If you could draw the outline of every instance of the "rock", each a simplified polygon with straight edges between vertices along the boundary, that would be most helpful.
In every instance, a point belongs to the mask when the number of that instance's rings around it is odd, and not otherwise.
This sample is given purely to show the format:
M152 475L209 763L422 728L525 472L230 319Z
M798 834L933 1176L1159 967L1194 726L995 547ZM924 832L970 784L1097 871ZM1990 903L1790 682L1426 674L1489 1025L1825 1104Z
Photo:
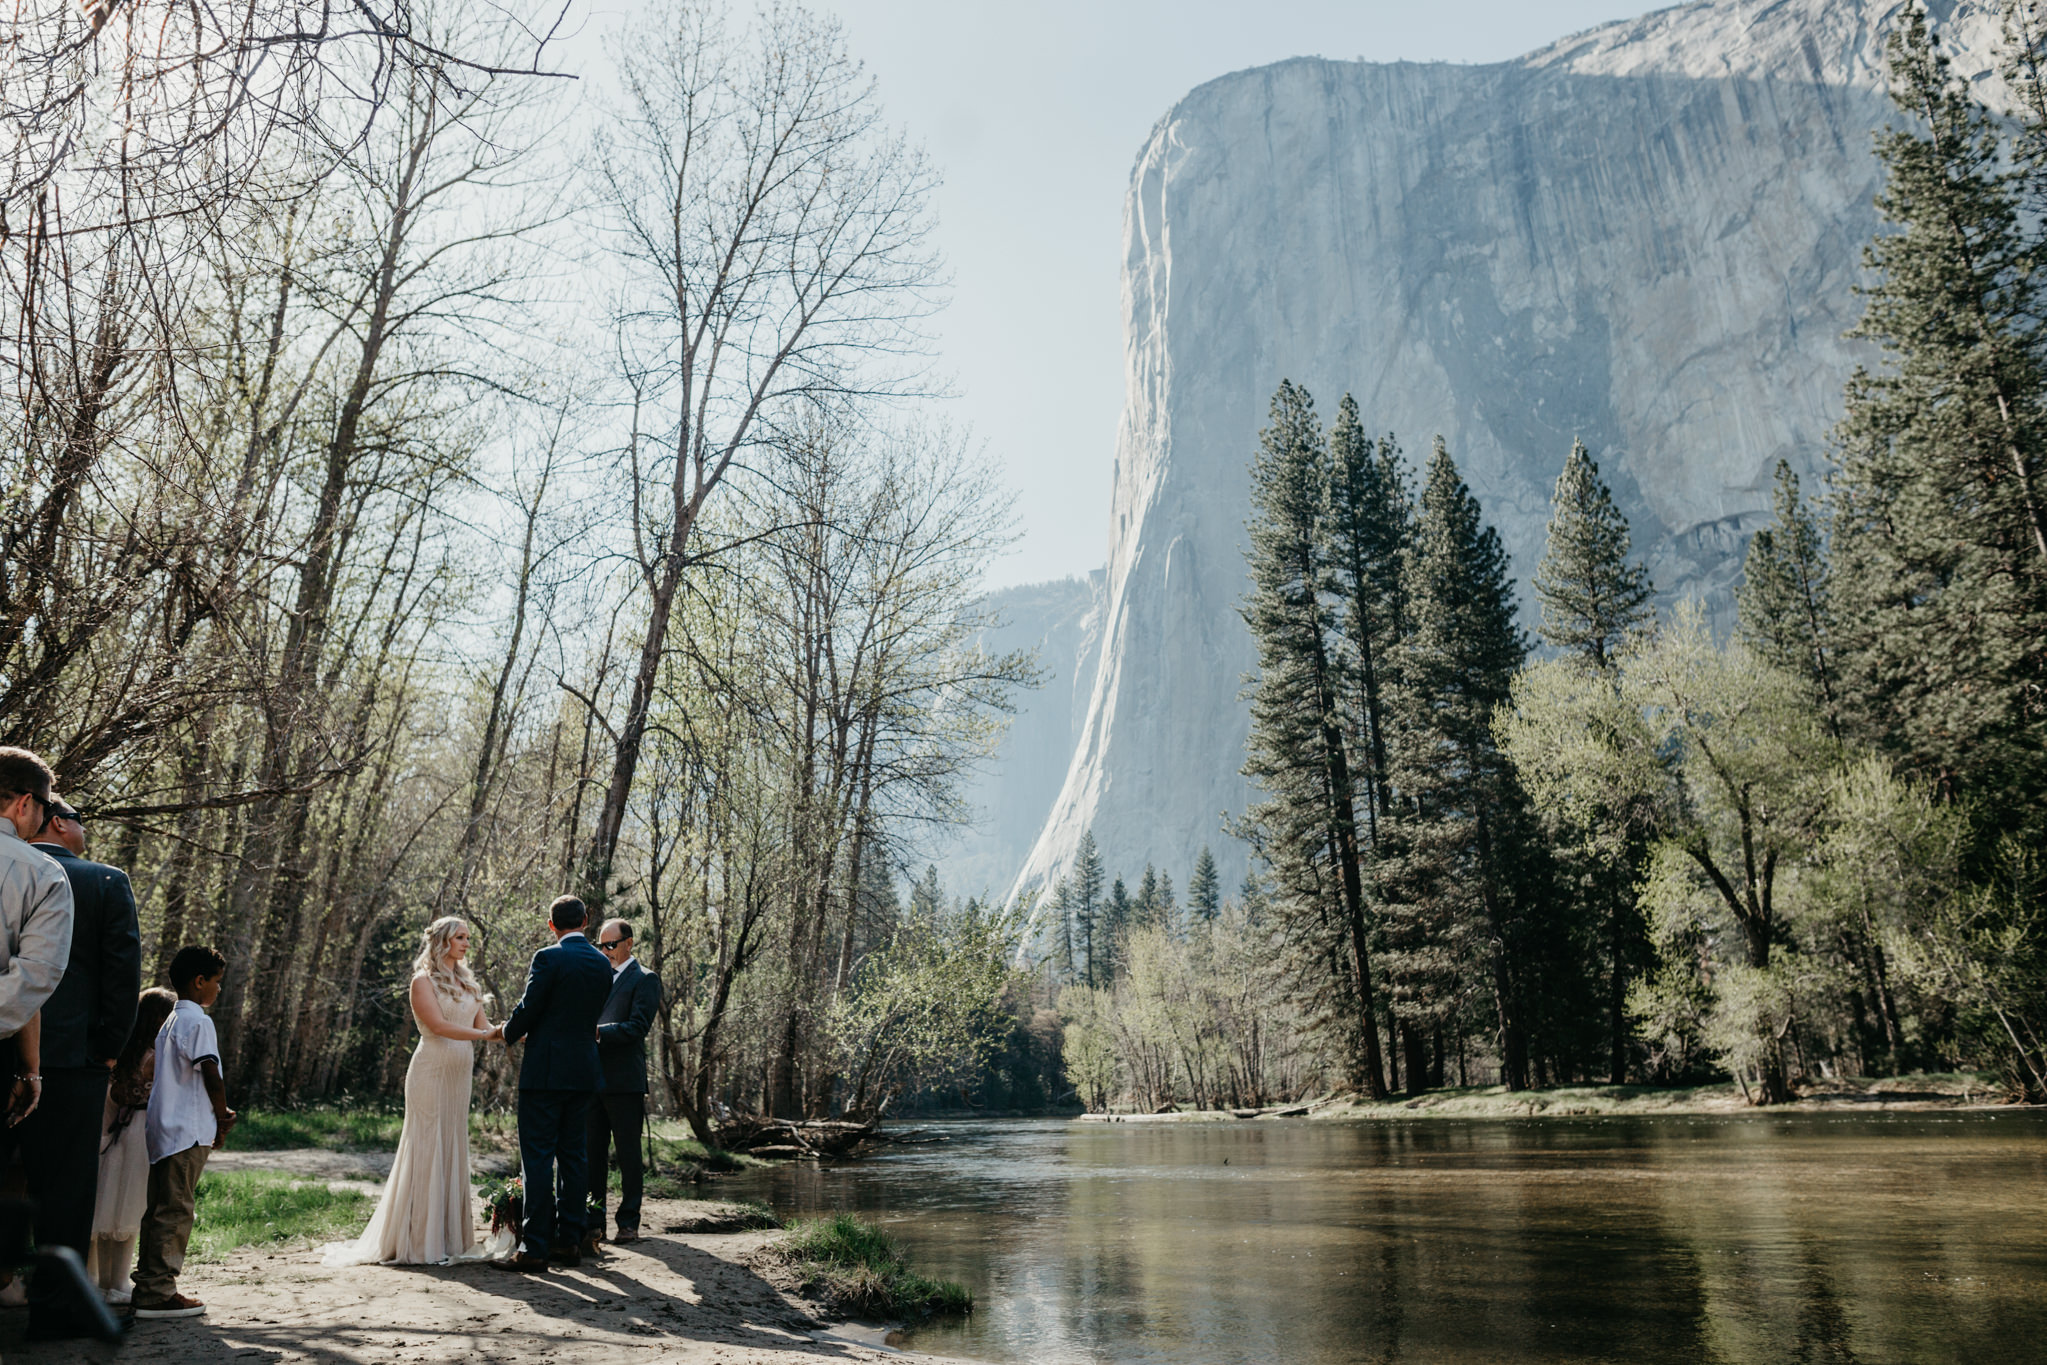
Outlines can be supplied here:
M1017 706L996 753L961 791L976 823L934 854L948 894L985 897L1003 895L1026 858L1065 779L1090 698L1100 642L1099 611L1106 576L1098 570L1089 576L1013 587L990 594L986 603L1002 624L982 632L977 644L992 654L1035 649L1039 658L1041 685L1016 696Z
M1881 43L1894 0L1726 0L1669 9L1566 39L1517 61L1483 66L1295 60L1226 76L1194 90L1163 117L1137 158L1126 204L1124 291L1127 398L1117 448L1110 564L1070 676L1087 680L1087 701L1062 784L1012 890L1043 886L1067 868L1082 832L1092 827L1112 876L1158 863L1181 883L1206 842L1232 891L1246 869L1243 846L1221 834L1221 814L1244 809L1242 677L1256 661L1240 619L1247 467L1279 380L1305 383L1327 422L1348 390L1371 429L1397 432L1413 462L1440 431L1503 539L1524 588L1541 552L1551 486L1574 437L1586 440L1634 527L1635 544L1665 598L1699 593L1724 623L1747 535L1767 517L1772 469L1781 457L1809 476L1819 465L1847 375L1872 353L1841 338L1855 320L1862 247L1877 227L1872 133L1894 116L1881 86ZM1958 71L1988 84L1995 9L1970 0L1933 5ZM1056 739L1057 696L1042 724L1012 738L1011 751L1040 765Z

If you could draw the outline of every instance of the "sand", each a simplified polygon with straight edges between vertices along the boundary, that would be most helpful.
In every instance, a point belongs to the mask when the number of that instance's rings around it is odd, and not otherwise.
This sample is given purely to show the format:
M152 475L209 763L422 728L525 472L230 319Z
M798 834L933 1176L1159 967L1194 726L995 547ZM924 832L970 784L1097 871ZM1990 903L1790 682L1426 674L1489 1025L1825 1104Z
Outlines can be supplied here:
M209 1304L200 1319L137 1322L119 1347L73 1342L24 1344L25 1311L0 1313L0 1356L10 1365L105 1362L213 1365L217 1362L309 1362L317 1365L424 1365L429 1362L516 1361L544 1365L623 1365L655 1361L686 1365L793 1365L801 1363L934 1360L882 1348L878 1330L826 1326L816 1309L779 1289L746 1263L771 1233L679 1234L657 1233L574 1268L521 1276L485 1266L323 1268L312 1247L276 1251L244 1247L221 1261L189 1266L180 1288ZM649 1200L643 1225L651 1230L682 1222L698 1211L689 1204Z

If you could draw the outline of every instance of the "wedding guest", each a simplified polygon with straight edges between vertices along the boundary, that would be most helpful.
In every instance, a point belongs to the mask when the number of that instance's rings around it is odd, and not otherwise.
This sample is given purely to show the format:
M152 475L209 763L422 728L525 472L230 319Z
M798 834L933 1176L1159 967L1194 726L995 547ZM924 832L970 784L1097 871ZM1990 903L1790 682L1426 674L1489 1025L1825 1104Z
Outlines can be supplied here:
M42 1097L38 1109L24 1124L22 1141L25 1166L35 1203L34 1230L38 1247L67 1246L82 1257L90 1247L98 1171L99 1135L106 1108L109 1074L128 1038L140 990L141 960L136 906L127 875L120 870L84 859L85 817L59 798L51 800L32 846L56 860L70 883L74 912L67 964L62 979L41 1010ZM70 1301L70 1290L57 1276L39 1276L30 1284L28 1336L34 1341L94 1335L98 1329L85 1306Z
M205 1313L205 1304L176 1290L196 1212L196 1187L211 1150L222 1145L238 1117L227 1105L215 1027L205 1011L219 996L227 960L210 948L189 946L176 953L169 971L179 999L157 1036L154 1082L148 1101L145 1133L150 1164L146 1210L139 1231L133 1303L137 1319L193 1317Z
M50 768L34 754L21 748L0 747L0 1040L10 1040L37 1014L59 983L69 956L72 920L72 895L69 880L54 860L25 841L42 828L54 780ZM21 1070L17 1056L8 1058L14 1076L40 1084L40 1075ZM12 1140L0 1136L0 1165L13 1147Z
M616 1217L615 1243L638 1240L644 1176L642 1144L649 1087L645 1043L662 1000L659 980L635 960L632 925L622 919L611 919L600 928L597 946L612 966L613 986L599 1020L598 1041L603 1087L589 1113L587 1142L590 1166L590 1197L585 1252L594 1255L604 1235L609 1173L608 1150L615 1142L621 1178L621 1196Z
M141 991L133 1027L114 1067L104 1108L90 1251L85 1258L88 1275L100 1286L110 1303L125 1304L131 1300L133 1285L129 1270L147 1200L149 1169L145 1129L147 1104L153 1081L157 1034L176 1006L177 996L161 987Z
M0 1048L13 1047L24 1075L15 1083L7 1099L0 1127L13 1129L29 1116L40 1101L40 1013L29 1020L9 1044L0 1044ZM6 1149L9 1154L0 1160L0 1198L25 1201L27 1194L27 1178L17 1146ZM27 1281L10 1267L0 1267L0 1307L21 1308L28 1306Z

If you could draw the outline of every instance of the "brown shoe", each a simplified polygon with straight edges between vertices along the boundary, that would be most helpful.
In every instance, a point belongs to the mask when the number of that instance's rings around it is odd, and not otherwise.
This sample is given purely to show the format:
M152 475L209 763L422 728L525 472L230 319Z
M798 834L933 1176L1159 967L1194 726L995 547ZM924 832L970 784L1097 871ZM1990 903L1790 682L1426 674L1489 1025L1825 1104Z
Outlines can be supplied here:
M202 1301L179 1294L175 1294L167 1298L159 1299L138 1299L133 1302L134 1316L139 1319L165 1319L195 1317L206 1313L206 1307Z
M497 1268L509 1271L525 1273L545 1272L549 1267L548 1259L543 1256L535 1256L524 1251L510 1256L491 1259L488 1263Z
M596 1257L602 1253L603 1238L599 1232L589 1232L584 1238L580 1245L580 1252L583 1256Z
M641 1241L641 1236L637 1228L621 1225L611 1240L616 1244L623 1244Z

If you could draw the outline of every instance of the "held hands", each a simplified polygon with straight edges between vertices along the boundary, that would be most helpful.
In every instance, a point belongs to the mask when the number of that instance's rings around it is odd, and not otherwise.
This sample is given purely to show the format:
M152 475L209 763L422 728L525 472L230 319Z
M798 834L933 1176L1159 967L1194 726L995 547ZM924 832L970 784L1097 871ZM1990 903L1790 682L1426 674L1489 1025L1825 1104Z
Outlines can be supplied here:
M42 1078L38 1076L21 1076L16 1079L6 1106L7 1126L11 1128L26 1119L39 1106L42 1090Z

